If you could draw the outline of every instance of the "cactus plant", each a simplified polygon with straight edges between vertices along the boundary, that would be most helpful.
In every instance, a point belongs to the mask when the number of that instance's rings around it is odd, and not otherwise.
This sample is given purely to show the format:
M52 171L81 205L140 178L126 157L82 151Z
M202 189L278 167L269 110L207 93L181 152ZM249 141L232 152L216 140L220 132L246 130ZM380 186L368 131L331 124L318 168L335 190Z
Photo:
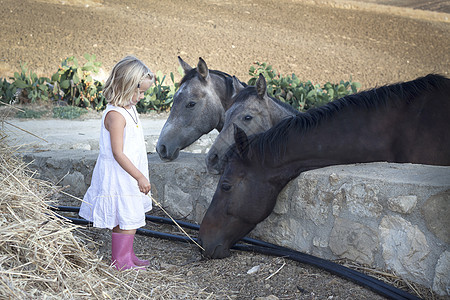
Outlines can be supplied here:
M249 85L254 85L260 73L265 76L267 83L267 90L270 95L280 100L289 104L298 110L305 111L311 108L321 106L331 101L342 97L351 93L355 93L361 85L351 80L346 82L341 80L340 83L332 83L328 82L322 86L319 84L314 84L310 81L302 82L294 73L290 76L283 76L275 70L272 66L265 63L255 62L255 65L250 67L249 72L250 76L252 76L248 82Z

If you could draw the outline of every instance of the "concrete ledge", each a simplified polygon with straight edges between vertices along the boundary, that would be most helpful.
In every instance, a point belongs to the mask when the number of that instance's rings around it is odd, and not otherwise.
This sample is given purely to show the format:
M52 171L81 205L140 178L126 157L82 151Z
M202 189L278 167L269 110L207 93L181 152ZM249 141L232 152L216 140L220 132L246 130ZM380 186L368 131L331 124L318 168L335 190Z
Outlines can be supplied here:
M279 196L274 212L251 233L253 237L328 259L345 258L377 268L395 271L401 277L431 288L440 295L450 295L450 167L403 164L372 163L329 167L306 172L290 182ZM156 154L148 154L153 194L173 216L200 223L215 191L219 177L207 173L204 161L206 155L182 152L175 162L163 163ZM97 157L97 151L68 150L64 151L49 151L24 155L24 161L32 162L30 167L39 171L41 178L69 185L68 191L81 198L90 183L92 171Z

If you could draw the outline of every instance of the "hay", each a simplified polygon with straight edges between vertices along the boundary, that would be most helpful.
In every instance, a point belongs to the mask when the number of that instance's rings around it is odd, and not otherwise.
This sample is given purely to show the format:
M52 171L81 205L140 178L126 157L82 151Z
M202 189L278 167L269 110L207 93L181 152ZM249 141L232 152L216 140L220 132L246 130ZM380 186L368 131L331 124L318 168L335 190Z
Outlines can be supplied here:
M392 271L388 270L380 270L375 268L368 265L345 259L340 259L335 261L335 262L340 264L348 268L355 270L384 282L399 289L403 290L411 294L423 299L443 299L439 296L434 294L433 290L431 289L409 281L399 276Z
M82 236L80 227L62 219L54 212L49 209L50 197L55 193L59 192L59 188L48 182L36 179L36 174L30 171L15 150L19 147L9 146L6 140L7 136L3 130L5 125L0 117L1 126L0 133L0 299L181 299L204 299L213 295L205 292L193 283L186 283L182 277L171 275L165 271L149 270L145 271L129 270L120 272L109 266L109 258L98 257L94 251L90 250L88 246L96 243Z

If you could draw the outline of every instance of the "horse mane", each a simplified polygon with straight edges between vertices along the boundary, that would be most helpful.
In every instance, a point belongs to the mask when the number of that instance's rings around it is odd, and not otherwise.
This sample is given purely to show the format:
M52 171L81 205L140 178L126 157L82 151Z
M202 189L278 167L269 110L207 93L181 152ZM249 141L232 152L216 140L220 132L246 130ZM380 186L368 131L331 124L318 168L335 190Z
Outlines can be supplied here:
M190 70L184 75L179 84L180 86L186 82L198 76L197 68L193 68ZM220 76L224 78L227 78L232 76L224 72L216 70L209 70L209 72Z
M245 100L252 96L257 96L256 86L247 86L236 95L233 103L236 103L245 102ZM299 113L299 111L293 108L291 105L276 98L271 96L269 96L270 99L278 105L293 113L295 115Z
M419 96L423 94L440 88L446 86L450 87L450 79L440 75L430 74L411 81L387 85L343 97L320 107L310 109L306 112L297 114L297 115L284 120L267 131L250 137L250 148L252 153L260 159L270 157L275 160L281 159L286 151L286 140L289 134L294 131L300 135L315 127L324 120L332 117L345 108L360 109L376 109L390 105L397 105L402 102L411 103Z

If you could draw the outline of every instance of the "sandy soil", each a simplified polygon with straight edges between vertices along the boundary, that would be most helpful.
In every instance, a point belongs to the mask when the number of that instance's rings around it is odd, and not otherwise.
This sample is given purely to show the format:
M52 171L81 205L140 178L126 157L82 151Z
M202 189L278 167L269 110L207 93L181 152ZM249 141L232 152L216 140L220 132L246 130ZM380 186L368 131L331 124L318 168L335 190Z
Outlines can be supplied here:
M21 62L27 62L29 67L40 75L50 76L64 57L74 55L80 59L84 53L95 54L107 74L117 60L128 54L134 54L143 60L154 70L160 70L165 74L178 71L177 55L192 65L196 64L199 56L204 58L210 68L236 75L245 82L249 79L248 70L254 61L267 62L283 74L296 73L301 79L321 83L352 79L362 83L364 88L412 79L433 72L448 75L450 70L450 27L448 6L445 1L425 1L435 6L409 6L437 10L433 12L400 7L380 6L373 1L347 1L251 0L247 1L227 0L158 1L154 0L33 0L0 0L0 15L2 22L0 56L0 77L8 77L18 70ZM370 291L350 282L309 266L283 259L248 253L234 252L229 259L202 261L196 248L190 245L149 238L137 237L137 250L143 258L151 258L153 267L163 269L174 276L181 276L187 285L194 282L211 294L211 299L252 299L273 295L281 299L383 299ZM87 233L100 242L99 253L109 259L110 237L107 231L92 229ZM149 224L149 228L157 230L171 230L160 225ZM260 271L253 274L246 274L253 266L260 266ZM422 297L431 298L431 294L423 291ZM415 0L413 5L420 5L420 1ZM408 0L396 2L410 4Z
M10 76L18 70L21 62L26 62L30 68L39 74L49 76L55 72L61 60L68 56L74 55L82 60L83 53L95 54L107 74L117 60L128 54L134 54L143 60L154 70L160 70L165 74L172 72L177 73L179 55L192 65L196 65L199 56L203 57L211 68L233 74L245 81L249 80L248 70L254 61L267 62L283 74L294 73L304 80L311 80L316 83L353 79L362 83L364 88L412 79L433 72L449 75L450 67L450 14L376 5L370 0L363 2L337 0L333 1L318 0L314 1L285 0L277 1L200 0L184 1L168 0L163 2L138 0L77 0L73 1L51 0L0 0L0 14L2 21L0 59L0 77ZM438 3L430 8L449 10L444 1L425 1ZM403 0L396 3L417 4L418 0Z

